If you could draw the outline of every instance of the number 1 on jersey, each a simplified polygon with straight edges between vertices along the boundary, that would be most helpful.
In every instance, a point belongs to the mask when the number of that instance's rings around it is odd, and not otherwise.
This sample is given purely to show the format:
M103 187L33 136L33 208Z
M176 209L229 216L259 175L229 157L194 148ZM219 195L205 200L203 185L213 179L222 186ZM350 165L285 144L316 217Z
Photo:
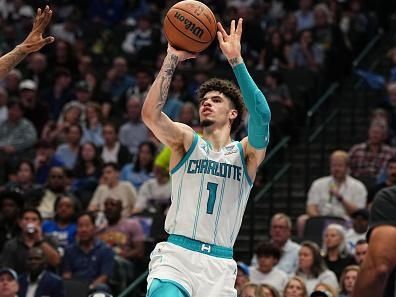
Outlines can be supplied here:
M207 213L209 214L213 214L213 211L216 198L217 194L217 190L218 184L216 183L208 182L207 185L207 190L209 191L209 195L207 205Z

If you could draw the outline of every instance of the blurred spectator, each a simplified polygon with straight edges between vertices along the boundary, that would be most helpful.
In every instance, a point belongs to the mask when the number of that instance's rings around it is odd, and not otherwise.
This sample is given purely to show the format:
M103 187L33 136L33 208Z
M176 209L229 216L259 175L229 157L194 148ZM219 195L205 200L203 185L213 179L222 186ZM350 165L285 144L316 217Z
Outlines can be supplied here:
M167 100L162 111L173 120L175 120L179 117L181 109L183 105L183 102L190 101L192 100L187 92L187 83L185 79L181 73L178 73L173 76Z
M306 287L304 279L298 276L294 276L290 278L285 287L284 294L283 292L283 297L308 297L307 287Z
M47 262L51 267L56 267L60 262L60 256L58 252L56 243L50 238L43 235L41 228L42 219L40 214L36 209L30 208L26 208L21 214L19 225L22 231L20 235L7 241L4 246L1 256L1 266L5 266L13 268L19 273L23 273L27 271L26 260L30 248L36 246L40 246L45 254Z
M141 113L142 103L140 99L136 96L131 96L128 100L126 105L128 120L128 122L122 125L120 129L119 135L120 143L123 145L128 147L129 151L132 156L136 156L138 149L139 144L143 142L148 140L149 135L149 131L141 119Z
M49 110L47 106L39 99L37 94L38 90L37 83L32 80L23 80L19 85L20 94L20 99L23 107L24 113L25 118L31 121L35 127L38 134L40 135L43 128L46 123L49 119Z
M377 193L384 188L396 185L396 158L392 157L387 163L386 170L386 177L385 181L381 182L378 183L369 189L368 195L368 199L367 204L370 206L373 201L374 198Z
M52 167L50 170L47 183L43 190L43 193L38 193L31 196L29 202L28 200L29 205L35 207L41 214L44 219L52 219L54 215L54 204L58 196L63 194L67 194L67 186L66 173L64 167Z
M86 104L85 115L86 120L83 129L83 136L81 142L84 143L89 142L93 143L96 147L100 147L104 144L103 131L103 127L102 123L103 119L101 108L99 104L93 102L89 102Z
M179 116L177 120L178 121L187 125L194 129L195 132L200 133L202 129L201 125L200 127L198 112L197 108L195 104L191 102L184 102L180 109Z
M69 169L73 169L76 163L77 158L81 139L83 131L80 125L76 124L72 124L65 130L67 131L66 138L66 142L58 147L55 153L56 157L60 159L64 163L65 167Z
M278 70L280 68L285 68L288 66L288 62L283 37L280 31L275 30L270 34L268 43L263 47L260 53L259 61L257 67L259 69L271 70L272 69Z
M268 284L260 284L258 288L258 291L262 296L267 297L281 297L280 292L277 290L272 285Z
M13 269L4 267L0 269L0 297L16 297L19 289L18 278L17 274Z
M144 236L142 227L137 219L122 218L121 214L122 210L122 201L112 198L107 198L104 203L104 211L108 224L105 228L99 231L98 236L114 250L115 254L133 262L141 260L144 255Z
M16 176L14 181L11 181L5 185L6 189L10 191L14 191L19 193L25 196L25 197L29 197L30 192L41 189L39 185L35 184L35 171L33 163L27 160L23 160L18 163Z
M312 4L312 0L299 0L299 8L295 13L296 19L297 17L297 30L300 31L313 28L314 24L314 13L312 8L313 2Z
M343 14L342 18L340 22L340 27L344 34L346 41L348 45L353 51L356 56L364 46L370 36L369 34L372 26L370 19L367 15L363 10L363 1L359 0L352 0L348 2L348 8Z
M8 108L7 106L8 96L7 92L4 88L0 86L0 125L7 121L8 117Z
M249 278L251 282L259 284L270 284L275 287L279 292L283 291L288 279L287 274L283 271L275 267L279 260L281 255L281 250L270 242L263 242L257 246L256 251L257 258L258 262L258 266L251 266L249 269Z
M77 230L76 223L76 217L80 209L79 203L74 197L66 195L60 195L56 200L54 205L55 213L54 219L44 221L42 225L42 230L45 235L50 236L56 240L60 247L64 248L74 242Z
M21 274L18 280L19 284L19 288L18 297L39 297L43 296L60 297L64 297L65 293L62 279L57 275L51 272L46 269L46 261L45 254L42 248L38 246L30 248L30 249L27 255L27 265L28 273Z
M386 134L385 128L380 124L375 122L370 125L368 132L368 139L364 142L353 146L349 152L349 158L350 172L352 176L359 179L365 183L368 188L371 188L375 182L381 169L385 168L390 159L395 156L395 150L384 142Z
M170 181L169 168L170 152L169 148L165 148L156 158L154 162L153 172L155 177L148 180L143 183L139 190L138 197L133 213L137 213L146 210L152 212L165 213L170 204L171 192L171 185Z
M99 156L98 150L93 143L88 142L80 146L79 152L74 170L74 176L75 178L72 185L73 190L79 198L85 210L90 200L98 185L99 181L102 171L102 162Z
M112 274L114 262L114 254L111 248L95 237L96 230L95 225L95 219L91 213L82 213L77 219L77 238L76 242L66 248L65 253L63 267L63 278L80 280L89 284L89 288L94 291L104 291L109 292L110 290L107 282Z
M314 292L311 293L310 297L339 297L338 294L338 290L337 290L331 286L325 283L320 283L316 285L314 289Z
M131 160L131 156L127 147L120 143L118 136L118 129L117 125L111 122L108 122L103 125L103 130L104 144L102 148L100 149L99 153L103 162L104 163L113 162L117 164L122 167Z
M320 248L314 243L309 241L305 241L301 243L301 248L299 254L299 263L296 275L304 279L307 289L308 293L310 294L318 283L324 283L328 284L332 286L336 289L338 289L338 281L336 275L331 270L327 269L324 261L320 253Z
M102 90L110 95L112 104L112 108L119 109L123 109L123 106L121 100L127 90L135 85L134 79L128 73L128 65L126 59L122 57L115 57L113 60L112 66L107 72L106 77L102 84Z
M65 105L62 110L61 116L59 120L60 121L62 121L66 111L72 106L76 106L80 109L81 113L80 119L82 124L85 119L85 116L87 104L91 99L92 101L92 89L90 85L84 80L82 80L77 82L75 86L74 99L66 104Z
M359 240L367 238L366 237L366 235L368 227L369 213L367 209L359 209L351 215L352 221L352 228L348 229L345 235L346 242L348 247L348 249L353 255L355 248L356 244Z
M61 39L59 39L54 42L54 44L51 48L52 51L49 56L49 64L56 69L58 68L67 69L70 73L73 78L77 73L77 69L78 61L72 45L69 43Z
M54 155L55 151L55 145L49 142L45 141L39 141L36 146L35 155L33 160L35 171L36 182L41 185L45 183L48 179L49 170L53 167L63 167L64 165L62 161L58 157Z
M23 199L20 193L14 192L5 191L0 193L0 251L2 250L5 242L13 238L17 237L20 233L20 228L18 222L23 206Z
M284 40L287 57L289 60L289 52L292 45L298 38L297 25L297 19L294 13L290 12L284 19L281 28L281 30Z
M152 22L148 16L141 16L137 22L137 26L126 34L125 38L121 46L123 51L128 54L132 55L136 61L153 61L155 58L158 51L158 47L160 43L160 32Z
M30 55L27 60L28 64L27 65L26 73L24 76L26 79L34 81L37 85L37 90L42 91L46 86L50 85L51 80L51 76L48 70L48 66L47 57L44 53L37 52Z
M123 0L105 1L107 0L91 0L89 8L89 16L91 21L99 23L105 25L115 25L123 20L125 4Z
M336 24L332 23L330 10L326 4L321 3L316 5L314 8L314 15L315 25L313 29L313 35L314 39L324 52L324 68L328 78L335 81L345 74L350 64L350 54L345 44L342 33L338 26Z
M283 213L277 213L272 217L271 221L270 230L271 242L281 250L281 255L276 267L289 275L293 274L296 270L298 265L298 254L300 249L300 245L295 242L291 240L292 226L292 222L289 216ZM257 265L257 259L256 254L252 260L252 265Z
M123 167L120 174L120 180L130 182L138 191L142 184L153 177L153 171L154 159L156 155L157 147L153 142L149 141L145 141L140 143L136 154L133 163L128 164Z
M248 282L241 288L240 297L261 297L261 296L257 294L258 286L259 285L254 283Z
M135 77L136 77L136 79L135 84L127 89L122 101L124 103L126 99L130 98L132 96L136 96L140 98L145 98L150 87L152 83L153 79L151 71L147 67L144 67L137 69ZM122 107L124 106L123 104Z
M237 296L240 296L241 290L249 281L249 268L245 263L241 262L237 262L237 273L236 277L235 288L237 291Z
M349 265L355 264L354 258L349 252L345 236L345 231L344 227L338 224L331 224L327 226L324 232L323 256L325 261L328 268L335 273L338 279L339 279L344 268Z
M9 101L7 107L8 105L8 117L7 121L3 123L0 127L0 151L4 154L3 159L7 156L12 156L16 153L21 153L25 150L31 148L37 140L37 134L35 129L32 123L24 117L23 107L21 102L15 101Z
M354 255L356 263L359 265L361 265L362 264L367 252L368 248L368 244L366 240L364 239L358 240L355 246L355 251Z
M330 157L330 176L323 177L318 179L313 182L308 192L307 209L306 208L307 214L303 215L298 218L298 235L302 238L304 228L306 220L310 217L317 216L324 216L326 215L342 217L348 219L353 212L366 206L366 200L367 192L365 186L359 181L348 175L348 154L344 151L337 150L333 152Z
M72 92L71 88L72 78L71 73L68 69L64 68L56 68L54 75L53 82L50 86L43 90L41 98L48 105L50 112L50 117L54 120L58 119L64 105L72 99Z
M63 22L54 24L51 27L50 32L52 36L54 36L56 40L62 40L67 42L72 45L76 44L77 39L81 37L82 36L82 32L80 28L79 23L80 15L77 9L75 8L71 15L64 20Z
M119 181L119 166L115 163L107 163L103 165L102 183L96 190L89 205L88 209L91 211L104 211L105 201L108 198L113 198L122 202L122 217L126 218L130 216L135 205L137 198L137 194L135 188L128 182L123 181Z
M4 80L4 85L5 89L8 94L9 98L13 97L17 97L19 93L19 85L22 79L22 74L19 70L15 69L12 69L7 75Z
M293 44L288 54L289 66L292 68L304 68L314 72L318 72L322 68L324 60L324 56L323 51L316 43L313 39L311 31L307 30L302 30L299 35L299 40ZM304 1L311 1L309 0L301 0Z
M339 297L352 297L352 294L359 270L359 266L353 265L352 265L345 267L345 268L342 273L340 281L340 286L341 288Z

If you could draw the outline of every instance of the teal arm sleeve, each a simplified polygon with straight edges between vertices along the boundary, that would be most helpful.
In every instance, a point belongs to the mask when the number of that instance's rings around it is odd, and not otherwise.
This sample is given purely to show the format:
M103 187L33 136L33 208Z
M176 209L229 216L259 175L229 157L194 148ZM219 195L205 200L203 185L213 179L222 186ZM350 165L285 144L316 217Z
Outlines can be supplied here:
M266 99L262 92L260 91L250 75L244 63L233 66L233 70L241 90L244 101L249 113L248 128L248 141L255 149L263 149L267 147L269 140L269 125L271 117L271 113Z

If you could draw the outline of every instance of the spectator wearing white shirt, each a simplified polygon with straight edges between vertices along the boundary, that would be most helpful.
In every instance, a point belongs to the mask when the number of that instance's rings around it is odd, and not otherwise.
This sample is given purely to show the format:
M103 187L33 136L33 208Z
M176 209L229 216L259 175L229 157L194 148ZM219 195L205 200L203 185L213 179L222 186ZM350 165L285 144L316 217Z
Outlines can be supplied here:
M259 284L269 284L276 288L280 292L282 292L288 280L287 274L283 271L275 267L279 260L281 255L281 250L270 242L264 242L259 244L256 250L258 261L257 265L249 267L249 277L251 282Z
M352 228L347 231L345 237L345 238L349 252L352 254L355 252L355 248L356 244L359 240L365 239L367 234L369 219L369 213L367 209L360 209L358 210L352 214Z
M351 215L357 210L366 207L367 191L363 183L352 177L348 173L348 155L346 151L338 150L332 153L330 157L330 175L316 179L312 184L308 192L308 197L306 209L306 214L299 217L298 222L297 231L300 238L302 238L306 220L310 217L321 216L336 216L349 220Z

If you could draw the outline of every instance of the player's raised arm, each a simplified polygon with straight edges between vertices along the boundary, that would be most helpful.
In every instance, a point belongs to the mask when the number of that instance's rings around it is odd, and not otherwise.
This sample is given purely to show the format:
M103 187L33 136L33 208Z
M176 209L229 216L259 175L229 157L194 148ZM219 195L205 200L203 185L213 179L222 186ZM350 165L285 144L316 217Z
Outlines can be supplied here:
M195 57L193 54L183 51L176 50L169 45L168 50L161 69L154 82L150 88L142 108L142 117L143 121L160 141L172 149L178 149L182 144L186 145L185 137L192 129L186 125L172 121L166 114L161 111L166 102L170 85L173 75L178 63L184 60ZM190 144L192 142L193 134L190 132L191 138Z
M247 160L252 167L256 169L265 157L265 151L269 141L269 126L271 115L269 107L265 97L261 91L260 91L248 72L241 55L242 19L239 19L237 26L233 19L230 27L230 34L227 34L222 25L218 22L218 30L217 34L221 50L229 62L232 67L242 93L243 98L249 112L248 133L248 137L242 140ZM253 175L253 171L248 173Z
M52 17L52 10L50 10L49 6L46 6L44 10L38 8L32 30L23 42L17 46L10 52L0 58L0 79L3 79L8 73L11 70L30 53L40 50L43 46L50 43L54 41L54 37L50 36L43 38L43 34Z

